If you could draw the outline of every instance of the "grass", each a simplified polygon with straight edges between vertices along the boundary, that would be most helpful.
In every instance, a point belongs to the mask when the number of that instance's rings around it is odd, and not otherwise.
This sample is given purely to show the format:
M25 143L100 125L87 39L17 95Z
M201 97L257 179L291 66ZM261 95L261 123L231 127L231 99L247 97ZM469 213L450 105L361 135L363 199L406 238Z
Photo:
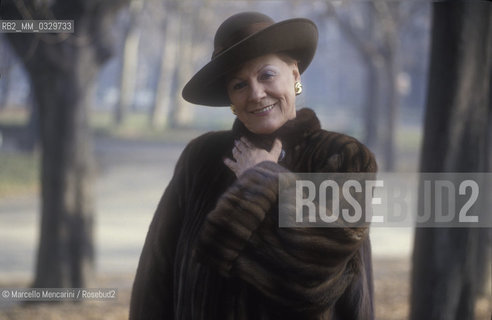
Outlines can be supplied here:
M166 128L162 127L158 128L151 127L148 122L148 115L143 112L139 113L133 112L129 113L124 122L118 126L114 124L112 112L106 111L92 111L89 115L89 126L97 137L107 137L119 139L170 142L178 142L185 143L203 132L208 131L206 124L201 123L200 119L196 119L193 123L193 127L186 128ZM29 119L30 111L25 108L19 107L7 108L0 110L0 127L23 127L28 123ZM224 127L224 125L220 123L215 126Z
M39 154L35 153L15 152L0 152L0 199L21 194L34 193L39 190ZM29 119L29 111L24 108L5 108L0 111L0 127L21 127L25 126Z
M0 153L0 198L2 198L19 194L32 193L37 192L39 188L39 154L17 153Z
M113 116L111 112L91 112L90 125L94 133L99 137L107 137L128 140L142 140L149 141L172 142L180 142L185 143L206 130L192 128L166 128L162 127L158 128L151 127L148 122L148 115L144 113L131 113L120 126L115 125L113 121Z
M417 128L411 127L407 127L403 126L399 128L397 133L395 141L397 148L400 152L408 152L410 151L417 152L420 150L423 136L423 132Z
M91 112L89 124L95 135L96 139L101 137L113 139L131 140L138 141L155 141L165 143L185 143L207 130L204 129L184 128L177 129L153 128L148 125L147 115L144 113L130 113L123 124L119 126L113 125L112 113L108 112ZM39 174L40 166L38 153L30 153L11 151L6 152L1 150L1 142L0 145L0 199L18 195L36 193L39 189ZM23 128L29 120L29 109L20 108L7 108L0 110L0 128Z
M14 108L10 108L0 109L0 126L4 125L11 126L23 126L27 123L29 119L29 115L30 111L26 108L20 107L16 107Z

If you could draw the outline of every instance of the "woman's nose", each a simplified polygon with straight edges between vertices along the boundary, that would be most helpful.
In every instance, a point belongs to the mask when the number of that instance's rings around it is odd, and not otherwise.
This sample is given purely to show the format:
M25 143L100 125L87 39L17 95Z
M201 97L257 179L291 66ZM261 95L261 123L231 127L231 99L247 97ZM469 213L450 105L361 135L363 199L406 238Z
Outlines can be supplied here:
M264 86L260 83L252 83L250 86L250 93L249 97L251 101L256 102L260 101L260 100L266 96L266 94Z

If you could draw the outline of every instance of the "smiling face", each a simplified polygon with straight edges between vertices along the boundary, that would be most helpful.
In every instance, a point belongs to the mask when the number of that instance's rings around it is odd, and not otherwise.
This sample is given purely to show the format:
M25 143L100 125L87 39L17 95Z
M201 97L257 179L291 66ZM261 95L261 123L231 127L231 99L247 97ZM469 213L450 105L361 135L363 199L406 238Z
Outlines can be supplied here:
M278 54L268 54L254 59L247 62L236 72L229 76L227 82L227 91L231 102L235 107L237 116L242 123L252 132L258 134L268 134L274 132L289 120L295 118L296 114L295 105L295 93L294 86L295 82L300 80L300 75L296 62L288 59L282 59Z

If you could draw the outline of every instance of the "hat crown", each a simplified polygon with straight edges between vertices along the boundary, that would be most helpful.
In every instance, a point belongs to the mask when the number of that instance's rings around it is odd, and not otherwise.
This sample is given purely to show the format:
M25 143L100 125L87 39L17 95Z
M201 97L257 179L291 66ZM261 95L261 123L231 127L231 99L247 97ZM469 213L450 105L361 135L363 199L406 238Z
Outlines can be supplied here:
M182 95L185 100L195 104L214 106L224 106L229 105L230 101L225 83L225 77L244 63L250 60L266 54L283 53L297 61L299 73L303 73L312 60L316 49L318 37L317 27L311 20L303 18L297 18L285 20L275 23L270 17L258 12L244 12L232 16L225 20L218 28L214 38L214 52L210 61L203 67L187 82L182 91Z
M274 24L274 20L267 15L257 12L244 12L232 16L225 20L218 28L214 38L214 50L212 55L212 59L230 47L251 35L264 29L269 26Z

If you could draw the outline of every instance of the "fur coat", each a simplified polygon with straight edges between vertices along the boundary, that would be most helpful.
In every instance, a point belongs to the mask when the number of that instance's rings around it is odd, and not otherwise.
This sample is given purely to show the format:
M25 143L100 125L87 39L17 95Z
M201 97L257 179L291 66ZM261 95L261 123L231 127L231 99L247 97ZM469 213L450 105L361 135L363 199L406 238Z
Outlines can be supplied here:
M208 133L190 142L178 160L173 177L163 195L150 226L140 259L133 287L130 309L130 320L167 319L192 320L301 319L373 319L373 295L371 258L368 228L279 228L277 220L278 172L376 172L375 159L368 149L354 138L338 133L322 130L318 119L311 109L302 109L297 112L297 116L271 135L254 135L237 119L230 131ZM282 141L285 157L279 164L265 161L246 171L238 179L223 163L224 157L231 157L234 140L246 135L256 146L269 150L276 136Z

